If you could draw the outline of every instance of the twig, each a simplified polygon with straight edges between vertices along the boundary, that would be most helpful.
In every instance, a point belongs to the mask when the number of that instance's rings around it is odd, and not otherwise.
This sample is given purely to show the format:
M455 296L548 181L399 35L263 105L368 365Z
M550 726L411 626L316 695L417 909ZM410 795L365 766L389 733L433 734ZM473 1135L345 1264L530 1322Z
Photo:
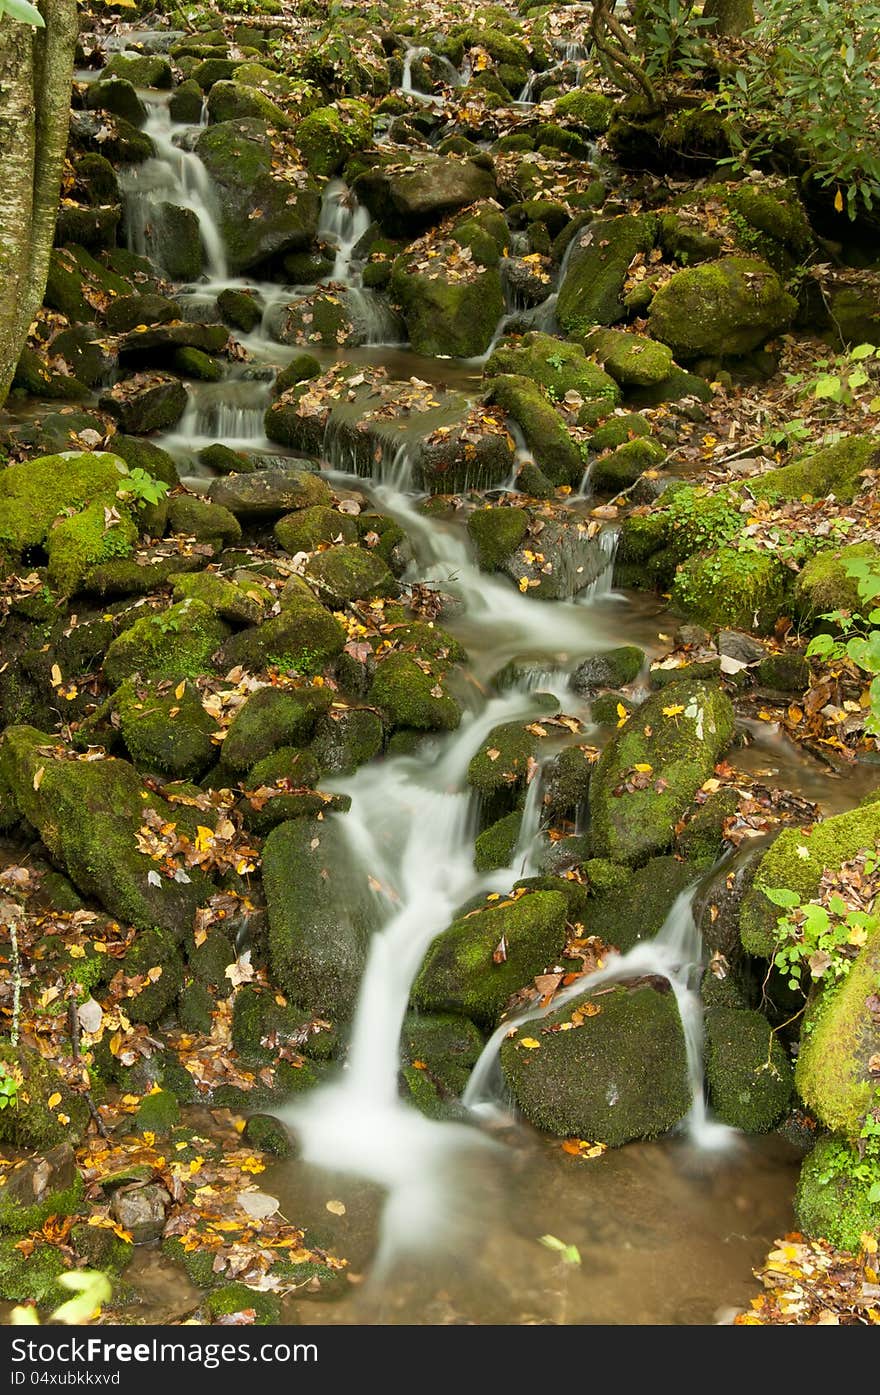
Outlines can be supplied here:
M16 913L12 913L9 919L9 926L12 954L13 992L13 1003L11 1037L11 1046L17 1047L19 1042L20 1007L21 1003L21 965L17 933Z

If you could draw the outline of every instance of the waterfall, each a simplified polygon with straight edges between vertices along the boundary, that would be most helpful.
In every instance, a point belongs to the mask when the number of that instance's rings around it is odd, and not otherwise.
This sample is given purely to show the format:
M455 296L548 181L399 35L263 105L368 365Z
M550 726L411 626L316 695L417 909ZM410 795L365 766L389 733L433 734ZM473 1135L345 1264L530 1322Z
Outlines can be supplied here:
M342 287L341 297L354 323L363 334L363 343L370 346L402 347L397 335L398 324L387 302L373 290L364 287L360 270L353 265L353 255L356 247L371 226L370 212L360 203L342 179L332 179L325 187L319 221L318 235L334 251L334 265L327 280Z

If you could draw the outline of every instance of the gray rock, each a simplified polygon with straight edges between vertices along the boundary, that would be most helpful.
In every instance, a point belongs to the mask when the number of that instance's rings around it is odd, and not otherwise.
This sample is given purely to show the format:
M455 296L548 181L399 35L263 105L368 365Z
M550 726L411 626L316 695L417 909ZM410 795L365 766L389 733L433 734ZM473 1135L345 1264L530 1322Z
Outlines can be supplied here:
M131 1236L134 1244L143 1244L158 1239L162 1234L165 1224L166 1208L172 1199L166 1189L156 1183L132 1188L121 1188L115 1191L110 1206L111 1215Z

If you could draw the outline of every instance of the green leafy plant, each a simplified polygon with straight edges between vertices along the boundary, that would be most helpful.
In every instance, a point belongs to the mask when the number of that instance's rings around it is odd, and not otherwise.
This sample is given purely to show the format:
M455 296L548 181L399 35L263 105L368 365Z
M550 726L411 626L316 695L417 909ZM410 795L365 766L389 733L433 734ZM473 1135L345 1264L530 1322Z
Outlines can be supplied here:
M746 34L747 58L722 77L718 93L708 105L727 114L733 155L722 162L743 170L767 157L793 157L822 188L834 189L833 206L855 218L861 206L870 210L880 198L880 115L876 91L877 35L880 30L880 5L872 0L763 0L756 26Z
M70 1325L82 1325L95 1319L112 1295L112 1285L104 1273L94 1270L79 1270L61 1274L57 1281L60 1286L71 1291L73 1296L61 1304L50 1314L49 1322ZM11 1320L12 1325L38 1325L40 1321L34 1306L21 1306L12 1309Z
M880 735L880 606L874 605L880 595L880 569L870 557L859 558L851 557L841 561L847 575L856 580L858 594L865 611L856 613L841 611L826 612L821 618L838 627L838 634L825 633L814 636L807 649L807 657L816 657L826 662L838 662L847 658L872 679L869 688L869 714L865 729L871 735Z
M142 503L154 505L161 501L168 492L169 487L165 482L158 480L140 467L134 467L126 477L124 482L117 491L117 497Z
M45 28L45 22L39 10L27 0L0 0L0 20L7 13L13 20L39 28Z
M814 980L837 981L846 977L859 950L879 922L877 917L867 912L850 910L841 896L835 892L829 897L827 907L814 902L803 903L799 894L787 888L773 888L764 890L767 899L787 912L777 920L777 945L773 962L788 978L788 987L805 991ZM864 866L869 876L876 868L876 862L870 858Z
M13 1107L17 1102L19 1087L19 1081L13 1076L7 1073L4 1068L0 1065L0 1111Z
M638 46L643 55L646 70L652 77L665 76L676 72L686 74L696 73L705 66L707 51L702 31L706 27L712 26L715 21L695 12L693 0L640 0L638 8Z

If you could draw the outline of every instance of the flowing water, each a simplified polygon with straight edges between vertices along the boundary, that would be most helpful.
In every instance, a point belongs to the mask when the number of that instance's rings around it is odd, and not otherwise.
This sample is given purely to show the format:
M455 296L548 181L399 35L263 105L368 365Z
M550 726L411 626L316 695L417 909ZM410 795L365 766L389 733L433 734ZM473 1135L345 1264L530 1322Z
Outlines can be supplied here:
M509 890L514 880L533 873L541 820L540 771L532 782L511 867L485 875L473 870L473 842L480 813L466 783L467 764L495 724L546 714L549 692L558 710L581 719L590 740L589 708L568 686L567 675L579 660L610 646L634 642L658 653L664 621L656 600L636 603L612 590L614 530L599 535L599 578L571 599L548 602L521 595L506 578L478 570L460 517L425 517L408 489L409 463L405 451L378 465L372 482L352 477L333 440L326 440L323 463L339 490L357 492L400 521L414 546L410 580L435 584L455 600L446 623L471 654L459 691L465 713L459 729L420 746L418 754L386 758L335 784L351 797L351 810L339 820L353 862L375 878L383 926L372 939L345 1063L332 1082L288 1105L282 1113L297 1137L301 1157L266 1180L290 1212L312 1226L316 1243L335 1243L372 1277L341 1305L318 1305L308 1317L321 1321L708 1321L745 1299L750 1267L789 1223L792 1160L782 1144L734 1139L708 1117L704 1099L699 981L702 948L691 910L694 888L678 899L658 937L608 961L590 984L649 973L669 978L685 1026L693 1105L677 1137L657 1145L634 1145L585 1165L514 1120L501 1078L497 1050L510 1023L491 1036L469 1083L460 1122L431 1121L399 1098L399 1033L414 977L430 943L473 896ZM148 121L158 154L126 182L127 227L133 248L147 244L150 204L158 198L190 208L200 220L206 275L187 291L206 305L224 285L251 285L276 306L290 290L228 278L210 179L191 147L198 128L173 127L164 103L156 102ZM233 364L222 383L190 385L190 404L177 429L161 441L183 461L212 442L277 453L262 435L269 385ZM330 281L364 298L355 254L370 219L340 180L325 189L319 236L334 256ZM562 1275L555 1257L535 1242L548 1232L580 1247L583 1261L576 1274ZM533 673L517 687L489 697L491 678L510 658L530 662ZM420 372L415 357L374 339L371 353L401 377ZM244 341L257 360L276 367L285 357L261 329ZM412 67L429 52L411 48L404 56L402 90L427 101L443 100L413 90ZM472 380L477 362L441 368L463 385ZM555 296L533 311L533 323L551 325ZM343 1198L345 1225L328 1219L326 1201ZM564 991L553 1007L584 988L581 982Z

